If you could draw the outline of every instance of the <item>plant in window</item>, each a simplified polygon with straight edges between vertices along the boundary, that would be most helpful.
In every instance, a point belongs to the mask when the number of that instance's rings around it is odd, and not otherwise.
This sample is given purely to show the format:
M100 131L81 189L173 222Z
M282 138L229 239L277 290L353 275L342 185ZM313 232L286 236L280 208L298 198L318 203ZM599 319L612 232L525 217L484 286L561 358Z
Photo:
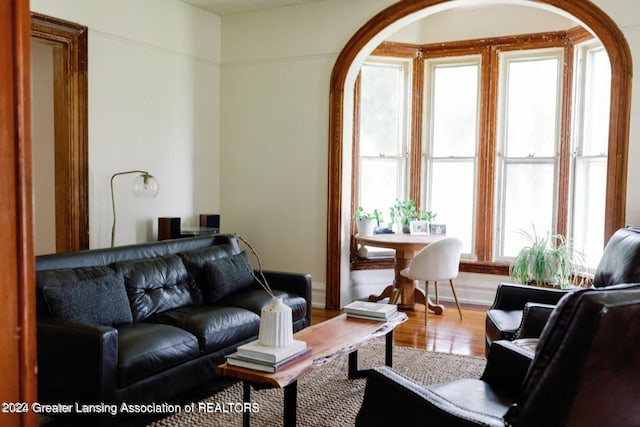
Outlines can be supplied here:
M375 227L379 227L379 225L382 220L382 214L376 208L373 213L367 212L362 206L358 206L354 214L352 219L356 221L357 233L363 235L367 235L374 234Z
M391 224L398 220L402 228L403 232L408 233L410 221L414 220L418 217L418 213L415 202L414 200L402 201L396 199L395 204L390 208Z
M521 229L516 232L526 238L529 242L528 246L523 247L509 267L509 275L523 284L552 287L565 288L575 285L580 285L583 279L573 280L578 277L575 270L583 263L579 262L580 255L569 246L564 235L548 233L544 236L539 236L533 227L533 234Z

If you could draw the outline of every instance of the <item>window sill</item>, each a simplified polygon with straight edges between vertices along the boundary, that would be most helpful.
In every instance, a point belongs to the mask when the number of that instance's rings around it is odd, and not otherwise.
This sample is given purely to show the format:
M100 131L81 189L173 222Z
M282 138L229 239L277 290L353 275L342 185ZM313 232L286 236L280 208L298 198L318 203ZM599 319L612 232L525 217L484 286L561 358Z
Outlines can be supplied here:
M509 264L502 262L484 262L478 261L462 260L460 264L460 271L463 272L509 276ZM355 258L351 264L351 270L362 270L385 269L393 269L395 261L393 257L385 257L383 258Z

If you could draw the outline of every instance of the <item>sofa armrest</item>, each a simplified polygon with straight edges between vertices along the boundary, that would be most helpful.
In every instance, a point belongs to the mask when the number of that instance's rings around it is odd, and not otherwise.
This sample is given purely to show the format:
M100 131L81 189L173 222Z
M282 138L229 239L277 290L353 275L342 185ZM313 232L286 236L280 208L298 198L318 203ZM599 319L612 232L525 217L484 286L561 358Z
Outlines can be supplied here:
M514 339L529 338L539 338L543 329L555 307L555 305L544 304L529 302L524 307L522 320L520 325L515 334Z
M506 283L499 283L494 301L490 309L512 310L523 309L527 302L535 302L545 304L555 305L569 291L561 289L547 288L525 285Z
M456 426L504 426L503 421L487 415L458 406L429 390L424 386L388 367L377 367L368 372L363 402L356 419L356 427L362 427L388 425L394 425L407 426L411 425Z
M54 318L37 319L38 372L39 400L46 403L101 402L116 402L115 390L116 388L118 347L118 332L115 328L104 326L62 321Z
M272 288L292 293L303 297L307 302L307 316L308 326L311 322L312 285L312 279L310 274L309 274L270 271L263 271L266 278Z
M510 341L504 340L492 342L487 357L487 363L484 371L481 377L482 380L510 394L516 395L520 390L526 374L535 354L531 349L516 344Z

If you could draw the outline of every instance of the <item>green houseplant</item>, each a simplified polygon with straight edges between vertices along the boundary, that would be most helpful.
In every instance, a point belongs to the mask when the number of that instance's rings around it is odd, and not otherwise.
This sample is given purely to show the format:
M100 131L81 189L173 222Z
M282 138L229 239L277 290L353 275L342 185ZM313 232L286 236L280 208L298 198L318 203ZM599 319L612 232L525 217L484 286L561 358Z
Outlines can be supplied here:
M362 206L358 206L354 214L352 219L356 221L356 225L358 234L363 235L369 235L374 234L375 228L380 226L379 225L382 220L382 215L378 209L376 209L371 213L367 212Z
M510 265L509 270L510 276L523 284L552 287L566 288L574 284L574 274L579 265L579 254L568 245L564 235L548 233L544 236L539 236L534 227L532 233L522 230L516 231L529 241L528 245L522 248Z
M409 234L409 228L411 221L417 220L426 221L430 224L435 218L438 215L432 211L418 210L414 200L402 201L396 199L395 204L390 209L390 213L391 221L390 226L392 226L397 219L402 227L402 231Z

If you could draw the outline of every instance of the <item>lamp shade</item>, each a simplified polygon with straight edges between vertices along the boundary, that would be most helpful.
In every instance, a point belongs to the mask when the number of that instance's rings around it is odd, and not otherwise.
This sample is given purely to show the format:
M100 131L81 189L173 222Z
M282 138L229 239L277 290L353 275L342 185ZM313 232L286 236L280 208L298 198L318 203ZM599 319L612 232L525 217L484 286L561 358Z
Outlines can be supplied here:
M114 186L114 179L119 176L130 174L138 174L132 184L132 190L135 197L142 198L154 198L158 195L159 189L159 183L153 176L146 171L140 170L132 170L130 171L118 172L112 175L110 181L111 198L112 202L113 220L111 235L111 247L114 247L115 243L116 223L116 208Z
M136 197L145 198L154 198L158 195L159 189L159 184L157 180L151 175L147 173L142 173L135 178L132 184L133 193Z

